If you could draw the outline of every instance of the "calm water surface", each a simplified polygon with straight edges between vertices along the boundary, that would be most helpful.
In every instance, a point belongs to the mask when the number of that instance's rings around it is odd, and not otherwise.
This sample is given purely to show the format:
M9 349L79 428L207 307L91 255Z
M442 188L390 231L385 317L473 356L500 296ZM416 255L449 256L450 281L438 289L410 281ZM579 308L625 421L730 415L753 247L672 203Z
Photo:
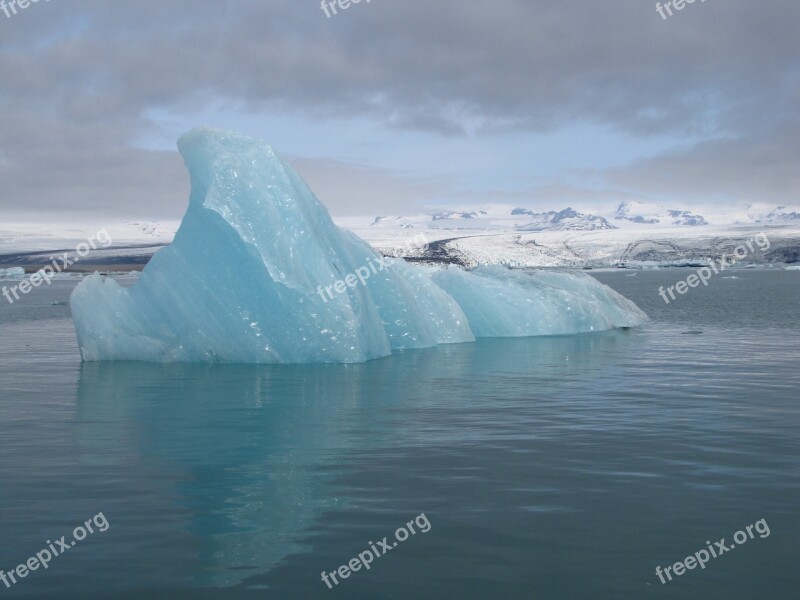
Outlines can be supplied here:
M101 511L109 524L8 589L0 582L0 598L277 598L434 598L798 598L800 543L800 320L800 272L741 270L665 305L656 290L686 277L691 270L594 274L636 302L653 320L642 329L565 337L492 340L403 353L361 365L285 366L170 366L129 363L81 364L66 301L74 283L63 280L0 309L0 569L9 571ZM759 536L663 586L654 571L680 560L764 518L771 535ZM423 512L432 528L414 535L329 591L319 574L333 571Z

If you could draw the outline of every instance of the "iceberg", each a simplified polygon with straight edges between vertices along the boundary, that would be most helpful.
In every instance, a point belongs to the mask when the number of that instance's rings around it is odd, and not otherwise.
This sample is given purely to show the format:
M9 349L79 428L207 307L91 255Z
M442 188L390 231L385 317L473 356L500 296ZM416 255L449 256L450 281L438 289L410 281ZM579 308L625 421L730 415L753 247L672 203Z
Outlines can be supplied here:
M20 267L13 267L9 268L0 268L0 279L21 279L25 277L25 272L24 268Z
M482 266L471 271L450 267L433 274L433 281L454 298L464 312L476 337L516 337L581 333L637 326L647 319L646 315L632 302L585 273L541 271L530 273L516 271L500 266Z
M197 127L177 142L192 181L189 205L173 243L157 252L131 288L94 273L75 288L70 300L82 361L100 361L280 363L361 362L389 355L391 351L473 341L476 337L563 334L639 325L648 319L634 304L587 275L563 273L526 274L497 266L469 271L455 267L439 270L411 265L400 259L385 259L359 237L336 226L327 211L295 170L265 143L231 132Z

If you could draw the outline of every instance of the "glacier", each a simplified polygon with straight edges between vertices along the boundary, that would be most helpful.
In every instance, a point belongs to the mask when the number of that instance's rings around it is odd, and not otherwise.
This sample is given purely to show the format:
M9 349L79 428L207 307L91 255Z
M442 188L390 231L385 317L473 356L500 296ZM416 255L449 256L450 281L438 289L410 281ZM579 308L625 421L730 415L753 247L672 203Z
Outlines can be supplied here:
M415 266L397 258L388 263L365 241L335 225L326 209L294 169L266 143L232 132L196 127L177 142L192 182L189 206L172 243L155 254L132 287L121 287L115 280L95 274L83 280L72 293L70 303L82 361L100 361L281 363L360 362L389 355L391 351L473 341L477 337L567 334L641 325L648 317L631 302L586 274L546 272L530 274L496 266L467 271L453 266L443 269Z

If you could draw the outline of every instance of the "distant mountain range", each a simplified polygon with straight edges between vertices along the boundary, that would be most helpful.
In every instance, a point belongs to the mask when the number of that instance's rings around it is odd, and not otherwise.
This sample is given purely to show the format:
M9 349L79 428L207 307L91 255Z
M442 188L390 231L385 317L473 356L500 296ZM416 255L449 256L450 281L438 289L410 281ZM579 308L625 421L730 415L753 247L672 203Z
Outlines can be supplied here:
M513 209L511 215L524 215L532 217L531 223L516 227L520 231L564 231L568 230L587 231L618 228L609 223L604 217L581 213L569 207L561 211L535 212L521 208Z
M648 227L657 228L687 228L706 227L711 225L782 224L800 223L800 211L781 206L759 211L750 206L745 212L737 212L721 207L712 219L693 210L637 201L621 202L612 212L582 212L571 207L560 210L549 210L545 211L522 207L513 208L507 205L492 205L480 208L443 211L404 216L377 216L370 224L376 228L409 228L471 230L477 229L528 232L561 231L592 231Z
M669 209L661 205L645 203L636 201L628 201L620 204L613 219L628 221L641 224L659 224L679 226L704 226L710 223L703 217L686 210L674 209Z
M772 211L765 215L756 215L754 222L759 223L795 223L800 222L800 212L794 211L788 211L786 206L778 206Z
M545 210L501 204L433 210L409 215L345 217L336 219L337 224L352 231L387 255L457 263L466 265L493 264L533 267L592 267L647 264L699 264L734 248L760 232L767 232L772 245L769 251L748 256L748 260L761 264L800 264L800 208L782 205L716 206L694 209L640 202L624 202L601 210L569 207L559 210ZM160 247L171 242L180 223L173 221L129 221L124 223L3 224L0 228L0 263L3 267L33 264L38 259L44 260L55 250L71 250L103 228L115 242L111 248L94 251L91 259L98 264L141 265ZM414 251L409 251L409 241L414 240ZM421 235L427 241L421 245L418 240Z

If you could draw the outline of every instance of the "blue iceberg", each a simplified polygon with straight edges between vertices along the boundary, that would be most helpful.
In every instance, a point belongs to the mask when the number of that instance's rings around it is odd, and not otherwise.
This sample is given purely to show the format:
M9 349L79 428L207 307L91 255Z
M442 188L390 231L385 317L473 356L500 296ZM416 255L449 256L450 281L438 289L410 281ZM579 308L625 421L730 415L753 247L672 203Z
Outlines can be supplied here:
M538 271L531 273L512 270L501 266L485 266L468 271L453 266L433 274L433 281L455 299L465 313L475 337L513 337L569 334L599 331L638 325L648 319L633 303L587 274L579 272Z
M82 281L71 296L71 308L83 361L124 360L159 362L313 363L318 362L360 362L389 355L394 350L473 341L475 337L565 334L639 325L648 319L634 304L587 275L564 273L521 273L497 266L468 271L454 266L443 270L413 266L401 260L383 258L362 239L338 227L299 175L267 144L230 132L198 128L180 138L178 145L192 179L189 207L172 244L157 252L133 287L125 288L98 273Z

